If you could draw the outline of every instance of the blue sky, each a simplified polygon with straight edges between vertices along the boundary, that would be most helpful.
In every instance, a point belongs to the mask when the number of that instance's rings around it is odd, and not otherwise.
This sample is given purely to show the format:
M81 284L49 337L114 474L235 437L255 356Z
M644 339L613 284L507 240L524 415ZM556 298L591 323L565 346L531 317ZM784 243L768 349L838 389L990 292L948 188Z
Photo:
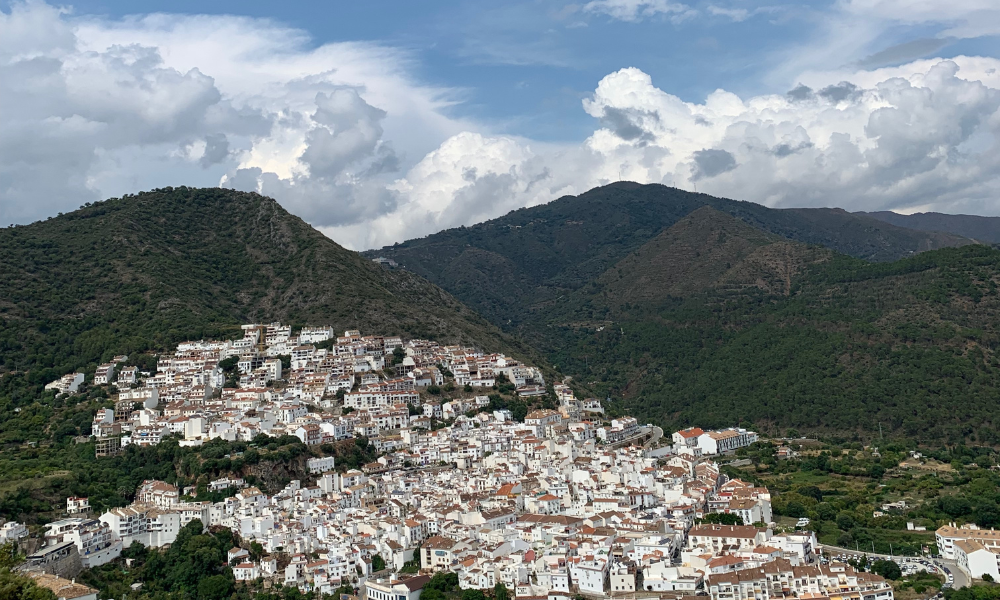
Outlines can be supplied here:
M847 0L785 4L744 0L620 0L483 2L133 2L83 1L66 4L0 2L0 78L18 83L0 91L0 222L29 222L97 199L163 185L223 185L264 192L350 248L371 247L478 221L623 177L782 206L840 206L853 210L893 209L1000 214L995 192L1000 175L996 149L1000 122L1000 7L990 0Z
M143 2L73 1L74 13L118 18L140 12L234 15L271 19L310 32L312 45L348 40L366 40L409 50L414 56L413 74L428 83L463 89L463 103L455 108L455 113L490 122L503 131L536 139L554 141L580 140L591 133L591 120L578 109L581 101L604 75L626 66L639 68L679 98L696 103L718 87L744 96L785 91L781 86L790 82L768 78L777 61L817 35L833 8L832 2L797 2L788 4L739 2L726 5L735 9L764 9L738 22L724 15L712 15L707 8L727 3L702 3L700 15L673 22L672 15L660 14L629 22L602 13L584 14L579 3L534 1L501 3L380 1L360 2L205 2L160 0ZM887 30L869 46L872 54L908 41L935 36L941 24ZM944 57L996 47L996 37L971 41L953 41L933 52L910 52L903 58L881 64L896 64L931 54Z

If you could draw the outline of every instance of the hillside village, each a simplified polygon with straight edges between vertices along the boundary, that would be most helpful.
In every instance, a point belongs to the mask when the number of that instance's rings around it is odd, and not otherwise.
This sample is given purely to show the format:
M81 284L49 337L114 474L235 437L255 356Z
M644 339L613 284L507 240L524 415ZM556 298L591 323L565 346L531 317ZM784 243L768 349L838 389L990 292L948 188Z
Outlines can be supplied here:
M606 420L598 400L578 400L566 384L547 385L540 370L506 356L425 341L307 328L293 336L290 326L245 324L241 340L185 342L172 354L159 356L155 374L119 366L128 359L100 366L95 377L119 388L114 408L100 410L93 421L98 454L108 455L175 436L184 445L198 445L214 439L251 441L259 435L294 435L310 447L354 437L368 438L380 457L358 469L339 469L333 456L314 456L307 461L309 476L270 494L236 476L210 482L209 490L232 492L222 501L198 500L196 488L180 489L164 481L143 481L130 505L94 514L87 498L67 498L66 517L46 525L44 545L30 555L24 568L60 581L116 559L133 543L156 548L169 547L183 527L197 520L204 527L227 527L241 540L226 556L236 580L250 586L268 582L331 595L347 585L369 600L416 600L434 572L454 572L462 589L508 588L516 597L534 600L631 596L670 598L707 595L713 600L741 600L792 597L811 599L893 600L893 589L882 577L839 563L820 562L815 534L808 531L776 531L768 489L725 476L711 458L754 443L757 434L738 428L716 431L688 428L657 444L660 431L628 417ZM511 385L519 398L556 404L519 414L491 406L491 390ZM22 524L0 523L0 540L23 540L29 532ZM72 373L52 384L69 394L84 376ZM441 403L430 390L447 388L459 396Z

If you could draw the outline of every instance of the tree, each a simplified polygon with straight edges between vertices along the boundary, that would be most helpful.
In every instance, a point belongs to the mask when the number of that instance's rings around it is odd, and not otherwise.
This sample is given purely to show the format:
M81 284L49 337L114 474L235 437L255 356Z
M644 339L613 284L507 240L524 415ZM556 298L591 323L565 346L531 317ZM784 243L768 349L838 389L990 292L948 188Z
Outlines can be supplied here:
M898 580L902 575L900 567L896 562L887 560L877 560L872 563L871 570L874 573L891 580Z
M853 517L850 513L846 512L842 512L837 515L836 519L836 523L838 528L846 531L854 527L855 521Z
M465 589L462 594L461 600L485 600L485 595L481 590L475 589Z
M711 524L734 525L742 526L744 523L743 519L739 515L732 513L710 513L703 516L703 518L698 520L699 523Z
M231 580L223 575L215 575L202 579L198 584L198 596L199 600L223 600L229 596L232 592L233 585Z
M821 490L816 486L804 486L797 490L799 494L803 496L815 498L818 502L822 502L823 498L823 494Z
M30 578L13 572L5 568L0 568L0 600L56 600L56 596L50 590L40 587Z
M0 546L0 569L12 570L24 560L24 555L19 552L18 551L16 542L10 541Z
M15 542L8 542L0 546L0 600L55 600L55 596L50 590L40 587L30 578L13 571L14 568L24 560L24 555L19 553Z
M807 512L806 508L800 501L793 500L788 503L784 511L785 515L796 518L800 518L806 516Z
M976 508L973 514L976 524L983 528L992 528L1000 524L1000 509L995 502L984 501Z
M827 521L834 520L837 514L835 509L830 503L822 502L815 507L818 519Z
M256 562L260 560L264 555L265 550L261 544L255 541L251 541L249 551L251 559Z
M947 495L949 496L941 496L938 500L938 504L940 509L951 517L960 517L968 514L973 511L971 505L965 497Z
M383 558L378 554L372 555L372 569L376 572L384 570L386 568L386 564Z
M502 583L498 582L494 587L493 594L495 600L509 600L509 593L507 587Z
M982 576L982 580L986 582L990 582L990 583L994 582L994 578L988 573L984 573Z

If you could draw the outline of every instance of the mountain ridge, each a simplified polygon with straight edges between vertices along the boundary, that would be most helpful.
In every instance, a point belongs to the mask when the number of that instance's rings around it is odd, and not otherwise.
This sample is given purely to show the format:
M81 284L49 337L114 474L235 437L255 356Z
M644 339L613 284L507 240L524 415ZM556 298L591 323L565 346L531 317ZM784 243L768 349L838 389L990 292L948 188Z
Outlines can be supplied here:
M1000 243L1000 217L992 217L973 215L937 213L933 212L904 215L890 211L878 211L874 212L859 212L854 214L864 215L894 225L922 231L932 231L949 233L966 237L986 243Z
M242 322L280 320L296 324L328 324L340 329L360 329L375 334L399 334L509 349L518 345L442 289L408 272L388 270L339 245L283 209L276 201L259 195L218 188L201 189L183 187L162 189L100 202L39 223L0 230L0 269L8 276L0 282L0 370L43 369L45 378L106 359L111 355L151 349L186 338L226 334Z
M499 326L515 326L523 320L527 307L543 304L584 285L686 215L705 205L764 230L806 244L819 244L849 255L872 260L893 260L931 249L968 244L974 241L947 233L913 231L838 209L772 209L757 204L697 194L657 184L644 185L631 182L620 182L593 189L577 196L565 196L543 205L515 210L504 216L471 226L446 230L429 236L365 252L369 257L384 256L447 290Z

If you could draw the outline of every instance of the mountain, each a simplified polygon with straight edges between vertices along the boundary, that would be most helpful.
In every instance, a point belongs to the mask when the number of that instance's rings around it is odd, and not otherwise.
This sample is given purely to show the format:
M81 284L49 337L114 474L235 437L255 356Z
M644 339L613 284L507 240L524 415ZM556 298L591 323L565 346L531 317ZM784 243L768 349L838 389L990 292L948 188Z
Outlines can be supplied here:
M881 432L934 444L973 442L988 444L1000 443L1000 421L994 412L1000 393L1000 252L980 244L936 250L893 262L871 263L826 249L783 239L707 207L689 215L576 291L534 313L520 332L579 385L607 399L611 414L628 414L669 427L750 425L769 433L787 432L788 428L842 438L870 440Z
M1000 242L1000 217L989 217L970 215L954 215L938 213L916 213L908 215L904 215L889 211L868 212L860 212L855 214L870 217L897 226L922 231L945 232L977 240L981 242L995 244Z
M388 270L337 244L285 210L274 200L255 194L222 189L180 188L163 189L99 202L61 216L30 225L0 229L0 367L0 372L24 372L36 384L119 354L162 348L184 339L235 333L240 323L280 321L297 325L322 324L380 334L394 333L497 348L511 348L512 341L448 293L409 272Z
M867 441L881 434L935 443L1000 443L1000 421L994 414L1000 395L1000 252L955 234L912 230L837 209L775 209L656 186L621 183L520 211L476 226L451 230L377 251L441 285L536 348L582 392L608 399L609 414L631 414L666 427L751 425L770 434L794 430Z
M366 253L370 257L385 256L444 288L498 325L511 326L524 322L527 315L594 280L611 266L697 209L706 205L764 231L798 242L821 245L845 254L875 261L893 260L923 251L972 243L969 239L952 234L914 231L837 209L772 209L753 203L724 199L663 186L621 182L593 189L578 196L566 196L544 205L516 210L502 217L472 226L453 229Z
M706 206L697 209L623 259L595 280L606 302L617 304L659 305L665 298L683 296L711 289L740 290L754 288L777 294L788 295L792 279L807 263L826 258L831 252L789 240L753 227L739 219Z

